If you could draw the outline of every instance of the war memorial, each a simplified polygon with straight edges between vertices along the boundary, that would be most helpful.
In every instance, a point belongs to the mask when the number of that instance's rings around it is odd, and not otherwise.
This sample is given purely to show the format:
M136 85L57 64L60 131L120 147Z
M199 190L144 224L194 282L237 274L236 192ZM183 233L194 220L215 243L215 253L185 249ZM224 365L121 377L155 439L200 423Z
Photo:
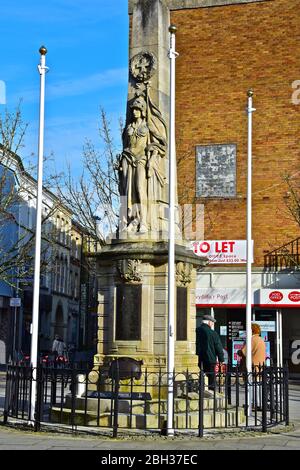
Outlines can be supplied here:
M209 388L208 376L199 368L196 350L196 283L205 271L209 259L194 254L190 240L185 239L177 196L177 181L170 185L171 112L171 42L176 33L176 27L171 24L172 10L180 11L235 4L251 4L252 0L129 0L130 32L128 92L126 119L122 139L122 151L117 157L116 168L119 178L120 209L118 228L107 239L106 245L92 253L98 284L98 326L97 351L90 369L75 368L67 372L40 370L38 398L38 425L46 418L52 423L97 428L113 429L113 437L117 436L118 429L145 430L165 433L177 431L192 431L203 437L204 429L229 428L261 428L265 433L270 425L289 423L288 400L288 373L284 367L258 367L251 372L235 367L213 371L214 386ZM174 331L170 331L169 317L170 267L169 218L173 215L175 239L174 245L175 257L172 269L175 273L174 312ZM174 367L168 371L169 341L171 334L174 338ZM169 213L171 187L175 196L174 214ZM170 406L170 388L172 409L171 424L167 424ZM14 408L9 403L7 416L15 416ZM180 119L188 104L184 103L178 113ZM186 126L194 130L194 123L191 119ZM172 170L176 176L176 157ZM12 378L17 377L12 369ZM188 88L186 94L191 99Z

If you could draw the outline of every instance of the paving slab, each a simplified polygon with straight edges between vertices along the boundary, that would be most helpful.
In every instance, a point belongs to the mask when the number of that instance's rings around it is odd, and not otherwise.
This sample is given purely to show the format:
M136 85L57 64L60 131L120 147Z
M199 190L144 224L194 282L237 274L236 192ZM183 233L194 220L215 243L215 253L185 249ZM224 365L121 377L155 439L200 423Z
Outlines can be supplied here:
M155 435L151 437L134 436L128 437L123 432L116 441L108 437L84 434L71 435L48 432L34 433L33 431L19 430L7 427L0 426L0 450L94 450L99 452L114 450L132 450L153 451L167 450L171 451L231 450L300 450L300 386L292 386L290 403L291 407L290 412L291 422L295 423L295 430L290 432L278 431L266 436L259 434L257 438L242 431L235 433L226 433L207 437L201 440L195 436L177 436L173 438L166 438Z

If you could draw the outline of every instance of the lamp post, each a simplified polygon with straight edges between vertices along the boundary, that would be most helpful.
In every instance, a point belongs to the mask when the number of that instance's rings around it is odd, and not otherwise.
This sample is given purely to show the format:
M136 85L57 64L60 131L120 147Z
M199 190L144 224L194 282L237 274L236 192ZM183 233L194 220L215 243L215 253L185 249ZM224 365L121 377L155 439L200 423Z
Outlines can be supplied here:
M168 384L167 428L167 435L174 435L173 420L173 406L174 384L173 375L175 363L175 327L174 323L175 303L175 214L176 192L176 154L175 131L175 61L178 55L175 48L177 27L172 24L169 28L170 38L170 47L169 51L170 65L170 104L169 119L170 117L169 132L169 224L168 257L168 339L167 362Z
M251 89L247 91L248 103L247 111L248 117L248 149L247 172L247 261L246 284L246 341L246 366L249 383L248 392L248 416L251 416L252 404L252 375L252 330L251 326L252 320L252 115L255 110L253 107L253 92Z
M35 415L37 379L38 351L39 308L40 280L41 245L42 206L43 178L44 134L45 88L45 76L48 69L46 66L46 59L47 49L43 46L39 49L40 55L40 64L38 65L38 69L40 76L40 99L39 122L38 162L37 200L36 217L35 251L34 274L33 304L32 321L31 354L31 365L33 369L33 377L31 390L30 405L29 422L34 425Z

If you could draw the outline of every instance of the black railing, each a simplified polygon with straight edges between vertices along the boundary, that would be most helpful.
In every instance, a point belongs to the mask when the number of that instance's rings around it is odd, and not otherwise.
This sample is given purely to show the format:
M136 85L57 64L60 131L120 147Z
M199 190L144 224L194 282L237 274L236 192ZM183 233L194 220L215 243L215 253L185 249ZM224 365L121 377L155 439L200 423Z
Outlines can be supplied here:
M291 270L300 269L300 237L274 250L265 255L264 259L265 269L269 271L273 271L275 272L285 270Z
M286 368L267 367L257 368L250 374L234 369L213 374L213 380L208 382L207 375L202 371L195 373L186 372L169 374L161 371L155 373L144 371L138 379L134 376L120 380L117 374L110 378L108 371L98 371L77 367L59 369L46 366L42 366L35 370L28 366L10 365L7 371L4 423L15 420L28 421L30 417L30 394L33 381L37 382L37 397L34 420L37 431L44 422L54 426L65 424L74 430L81 426L85 428L104 428L110 431L115 438L119 430L142 430L162 433L166 432L167 400L168 384L171 379L174 391L173 406L173 428L179 432L195 432L201 438L206 430L229 428L257 429L265 432L272 426L282 424L289 425L289 405L288 372Z

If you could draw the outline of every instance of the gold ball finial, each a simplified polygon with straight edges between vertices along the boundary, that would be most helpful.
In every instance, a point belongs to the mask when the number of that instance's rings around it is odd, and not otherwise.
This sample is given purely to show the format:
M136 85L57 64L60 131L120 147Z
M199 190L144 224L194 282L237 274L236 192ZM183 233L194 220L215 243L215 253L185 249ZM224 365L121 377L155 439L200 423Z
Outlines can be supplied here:
M39 50L40 54L42 55L46 55L47 53L47 48L45 46L41 46Z
M172 34L176 34L177 30L177 27L173 24L171 24L169 28L169 32Z
M252 98L254 94L253 90L251 89L249 89L247 93L247 96L250 98Z

